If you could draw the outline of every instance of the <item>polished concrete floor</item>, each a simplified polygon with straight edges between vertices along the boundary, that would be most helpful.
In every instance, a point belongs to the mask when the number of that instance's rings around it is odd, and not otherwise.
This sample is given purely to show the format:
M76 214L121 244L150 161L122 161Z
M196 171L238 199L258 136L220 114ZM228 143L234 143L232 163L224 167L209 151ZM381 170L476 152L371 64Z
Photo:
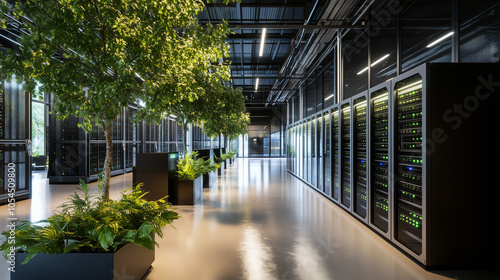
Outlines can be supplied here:
M204 190L203 203L193 206L174 206L183 218L175 221L175 228L167 227L156 251L156 259L147 280L162 280L166 279L181 280L258 280L277 279L281 280L366 279L500 279L499 272L446 270L438 271L426 271L344 211L317 192L286 172L284 159L239 159L214 182L212 188ZM40 220L49 216L64 199L76 189L70 185L49 185L42 174L34 174L33 199L18 202L16 206L18 219ZM113 177L111 191L112 198L118 198L120 191L131 185L131 174ZM0 266L0 279L8 279L6 263L2 262ZM4 222L7 217L7 206L0 206L0 217ZM2 231L7 228L2 223ZM95 192L95 182L92 186Z

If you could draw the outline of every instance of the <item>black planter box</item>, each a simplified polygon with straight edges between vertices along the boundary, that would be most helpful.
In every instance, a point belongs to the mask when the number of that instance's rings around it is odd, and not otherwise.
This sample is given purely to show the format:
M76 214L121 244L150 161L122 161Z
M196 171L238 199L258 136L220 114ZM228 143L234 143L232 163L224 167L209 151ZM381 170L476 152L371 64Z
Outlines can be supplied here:
M32 166L33 164L33 170L44 170L46 169L47 161L47 156L43 155L44 156L39 156L33 157L33 161Z
M173 198L175 194L172 187L175 181L177 169L178 154L176 153L139 153L136 157L136 165L133 172L133 182L134 186L139 183L144 183L142 190L149 192L143 198L147 200L156 200L168 196L168 202L175 203Z
M221 164L220 162L221 166L218 170L218 175L223 175L224 173L225 166L225 162L221 162Z
M203 200L203 176L200 176L194 180L175 180L175 191L176 195L175 204L180 205L193 205Z
M96 280L100 279L111 280L140 280L145 278L152 268L151 265L155 258L155 254L154 250L149 250L134 244L129 243L125 245L117 251L113 253L77 253L55 254L38 254L26 264L20 265L26 257L26 253L16 253L16 261L15 272L11 272L11 280L30 280L39 279L62 280L87 280L92 279Z
M205 160L208 160L213 158L213 151L210 149L195 149L197 150L193 150L198 153L198 158L201 158ZM203 174L203 188L209 188L210 186L210 173L206 173L208 174Z

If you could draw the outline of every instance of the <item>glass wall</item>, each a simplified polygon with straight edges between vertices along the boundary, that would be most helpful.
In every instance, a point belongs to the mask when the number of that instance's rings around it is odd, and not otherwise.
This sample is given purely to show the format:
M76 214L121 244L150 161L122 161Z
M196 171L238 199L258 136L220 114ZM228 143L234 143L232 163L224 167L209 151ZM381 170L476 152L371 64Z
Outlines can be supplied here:
M451 48L452 36L456 36L451 28L451 1L419 0L421 1L408 1L408 6L403 6L401 16L401 48L402 72L407 71L425 62L451 62Z

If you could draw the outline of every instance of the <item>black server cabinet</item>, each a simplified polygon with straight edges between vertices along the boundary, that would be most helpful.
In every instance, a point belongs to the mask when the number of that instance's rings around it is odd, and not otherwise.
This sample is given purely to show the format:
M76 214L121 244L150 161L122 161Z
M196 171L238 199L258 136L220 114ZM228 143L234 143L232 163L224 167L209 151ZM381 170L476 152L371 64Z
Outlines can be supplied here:
M324 130L323 127L323 121L322 114L320 113L316 115L316 141L317 169L317 181L316 188L322 192L324 192L323 177L323 144L324 146L322 135Z
M85 132L82 128L78 127L79 119L73 115L63 120L58 120L54 114L51 114L49 119L51 128L49 134L50 138L49 145L49 167L48 174L50 183L78 183L80 178L87 182L87 167L88 160L93 160L87 158L87 136Z
M324 127L323 140L323 145L324 149L323 154L324 162L323 166L324 170L324 191L327 196L330 197L332 196L332 170L331 147L331 110L326 110L323 114Z
M92 131L88 135L89 140L88 143L88 149L87 154L89 155L88 180L91 181L97 180L97 175L103 170L106 153L106 142L103 128L93 123ZM113 120L111 128L112 138L112 154L113 158L111 166L111 176L119 175L124 173L124 153L127 153L124 149L124 141L123 120L124 110L123 108L115 120Z
M332 194L333 198L338 203L340 199L340 176L341 172L340 165L341 160L340 156L341 150L340 152L339 123L339 109L336 104L331 111L331 127L332 149L333 154L332 159L332 173L331 177L334 179L332 184L333 190Z
M349 210L351 209L352 195L352 190L351 186L352 178L352 162L351 158L352 154L351 147L352 147L351 128L352 128L351 123L352 119L351 116L352 112L351 107L351 99L348 99L340 104L340 131L340 152L341 160L340 164L341 170L341 174L340 180L341 184L340 197L340 205Z
M27 145L31 135L30 121L31 119L31 95L23 90L22 85L18 84L14 75L10 81L4 80L0 81L0 182L0 204L7 204L31 197L31 158L27 152Z
M500 90L500 66L496 64L461 64L427 63L394 79L394 108L392 118L394 122L392 137L394 178L393 215L394 228L392 239L401 249L426 266L455 266L500 265L498 254L500 230L497 222L499 189L497 174L500 166L496 156L499 137L495 126L498 122L498 109Z
M140 147L140 136L141 122L137 123L133 121L137 111L136 107L129 106L125 108L124 115L124 139L122 143L123 147L124 159L124 167L126 172L131 172L133 168L136 164L136 155L139 151Z
M367 92L364 92L352 97L352 124L353 126L351 134L352 144L353 142L351 159L352 159L352 190L353 206L352 211L356 216L362 220L366 220L367 216L367 198L368 194L367 183Z
M389 239L390 238L391 200L391 161L389 144L390 118L390 109L389 104L392 104L392 94L388 94L392 91L391 82L389 81L370 89L369 96L369 136L368 140L369 146L368 163L369 173L368 179L369 195L369 223L371 227L384 236Z
M50 114L50 146L49 183L79 183L80 178L86 182L97 180L97 174L102 171L106 154L106 143L103 129L95 124L93 124L92 131L88 134L81 128L77 126L81 119L74 116L70 116L64 120L57 120L54 114ZM141 132L142 127L140 123L135 126L132 122L132 118L135 113L136 108L132 105L124 108L112 125L113 161L111 167L111 175L113 176L132 171L133 166L135 165L136 155L140 150L142 137Z

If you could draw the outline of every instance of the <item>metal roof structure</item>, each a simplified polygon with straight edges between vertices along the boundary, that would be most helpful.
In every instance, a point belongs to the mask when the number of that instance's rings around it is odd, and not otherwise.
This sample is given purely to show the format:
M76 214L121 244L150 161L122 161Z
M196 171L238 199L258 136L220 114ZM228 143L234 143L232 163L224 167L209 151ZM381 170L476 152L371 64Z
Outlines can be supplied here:
M218 23L225 19L234 30L234 34L230 35L227 41L230 45L231 81L234 87L242 88L244 94L247 98L247 107L256 106L278 106L285 103L291 94L296 90L299 83L308 75L312 65L331 51L331 45L337 35L346 30L354 28L363 28L361 17L375 1L364 0L342 0L338 1L318 0L242 0L241 3L231 3L227 5L220 3L206 3L206 9L198 16L201 23ZM263 32L265 36L262 55L259 55Z
M375 2L387 2L387 0L242 0L238 3L231 2L226 5L219 1L208 3L204 0L206 8L199 14L199 22L216 24L226 20L234 32L227 40L230 46L231 76L231 82L234 87L242 88L244 94L247 98L247 107L278 106L285 104L290 95L297 90L298 86L308 76L311 69L315 69L315 63L319 62L332 51L337 36L341 36L351 29L365 29L362 18ZM20 31L13 20L8 26L0 31L0 41L3 45L18 48L20 44L16 41ZM261 56L259 53L264 29L265 38Z

